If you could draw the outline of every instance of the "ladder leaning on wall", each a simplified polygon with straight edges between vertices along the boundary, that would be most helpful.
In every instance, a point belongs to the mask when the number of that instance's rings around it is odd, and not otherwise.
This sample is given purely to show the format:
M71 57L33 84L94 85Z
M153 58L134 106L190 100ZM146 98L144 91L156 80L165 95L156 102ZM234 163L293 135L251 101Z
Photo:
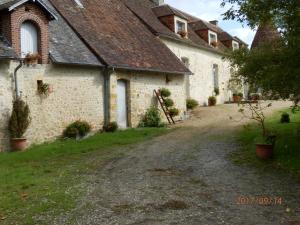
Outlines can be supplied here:
M169 110L165 103L165 100L163 96L161 96L160 92L156 90L154 90L154 94L155 94L166 117L170 125L171 124L175 124L175 122L172 116L170 115Z

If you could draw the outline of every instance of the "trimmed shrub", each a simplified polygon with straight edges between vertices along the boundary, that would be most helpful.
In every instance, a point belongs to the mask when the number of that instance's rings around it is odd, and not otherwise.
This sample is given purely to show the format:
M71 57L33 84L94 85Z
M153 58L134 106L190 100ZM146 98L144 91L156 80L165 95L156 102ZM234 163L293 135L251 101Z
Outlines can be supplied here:
M168 98L166 99L164 99L165 106L168 107L172 107L174 105L174 101L172 99Z
M282 113L280 122L283 123L290 123L290 115L289 114L285 112L286 113Z
M216 97L212 96L211 95L208 99L208 105L211 106L215 106L217 102L217 101Z
M173 108L169 109L169 115L173 117L174 117L179 115L179 110L176 108Z
M79 120L72 123L64 130L63 135L64 137L71 138L76 138L78 136L83 137L87 135L91 130L91 127L89 123L85 121L81 121Z
M19 98L18 97L15 101L14 99L12 113L9 120L9 130L11 138L22 138L27 129L29 125L31 120L30 117L30 112L29 107L24 101Z
M168 89L164 88L160 88L162 89L159 89L160 95L163 97L168 97L172 94L171 93Z
M147 110L147 111L144 117L139 125L141 127L159 127L163 126L161 119L161 115L159 109L153 106Z
M103 131L108 132L113 132L117 131L118 127L118 126L117 122L112 122L108 123L108 124L103 126Z
M191 110L195 108L199 105L198 101L197 101L194 99L187 99L186 101L186 105L187 109L191 109Z

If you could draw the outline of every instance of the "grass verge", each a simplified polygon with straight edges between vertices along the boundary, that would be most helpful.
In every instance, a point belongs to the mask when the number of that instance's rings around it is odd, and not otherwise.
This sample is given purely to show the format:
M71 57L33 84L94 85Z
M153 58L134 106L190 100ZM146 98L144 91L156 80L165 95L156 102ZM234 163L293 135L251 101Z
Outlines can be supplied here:
M285 109L277 112L274 115L267 119L266 124L268 129L275 132L278 138L276 143L275 150L275 154L273 159L269 161L264 161L257 158L255 154L255 147L256 141L260 139L261 131L257 125L253 124L248 125L238 134L238 138L241 142L243 146L241 150L233 154L233 158L235 162L240 163L245 163L255 165L261 167L269 167L273 169L282 169L296 175L299 180L300 178L300 113L292 114L289 109ZM291 123L280 123L280 119L283 112L288 112L290 115Z
M37 224L42 225L53 224L53 218L60 213L70 210L76 205L76 201L84 194L84 182L87 178L89 173L95 172L106 162L114 158L126 154L126 148L119 148L117 147L138 143L159 135L165 134L168 130L164 128L145 128L141 129L133 129L111 133L98 134L80 141L70 140L58 140L52 143L34 146L24 152L8 153L0 153L0 223L5 225L16 224L28 225Z

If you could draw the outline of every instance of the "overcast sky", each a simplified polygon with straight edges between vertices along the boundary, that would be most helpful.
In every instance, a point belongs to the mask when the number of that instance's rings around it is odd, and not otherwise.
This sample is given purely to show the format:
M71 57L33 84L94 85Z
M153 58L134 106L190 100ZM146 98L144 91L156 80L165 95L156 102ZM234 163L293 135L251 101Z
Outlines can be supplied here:
M243 28L242 24L238 23L234 21L226 21L222 20L222 15L227 9L220 6L222 0L165 0L165 4L166 3L184 11L190 14L198 17L204 20L210 21L213 20L219 20L219 26L229 33L233 35L233 36L237 36L250 45L251 45L255 32L245 25Z

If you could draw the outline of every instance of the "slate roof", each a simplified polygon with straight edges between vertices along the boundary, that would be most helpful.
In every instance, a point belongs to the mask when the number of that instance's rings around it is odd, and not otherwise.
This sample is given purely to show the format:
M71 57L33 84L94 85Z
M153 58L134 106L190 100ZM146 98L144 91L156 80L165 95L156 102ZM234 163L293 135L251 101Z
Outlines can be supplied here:
M8 58L13 59L17 57L15 53L11 47L10 48L9 44L5 38L0 34L0 58Z
M155 7L154 6L152 10L153 10L157 17L167 16L170 15L174 15L180 17L184 19L187 19L187 17L181 12L175 8L172 7L166 4L164 5Z
M213 48L196 34L190 26L188 26L188 38L182 38L173 32L164 25L160 21L157 16L152 9L156 9L160 7L155 7L155 4L148 0L138 0L140 1L132 0L122 0L127 7L138 16L143 23L156 35L163 37L172 39L176 41L190 45L207 49L213 51L217 51ZM181 13L185 18L186 16L182 12ZM177 13L179 11L176 9Z
M54 63L63 64L75 64L95 66L103 66L97 58L87 47L80 39L73 30L69 27L65 21L59 14L51 5L48 0L42 0L49 10L54 13L57 19L50 21L49 26L49 50L50 58ZM9 47L11 45L0 36L0 58L17 58L17 56L13 49ZM6 7L11 4L16 2L16 0L0 0L0 8L4 3Z
M78 7L74 0L52 0L50 1L80 37L99 58L109 66L114 68L123 69L153 71L168 73L191 73L183 64L160 40L156 38L138 18L119 0L88 0L82 1L83 8Z
M253 40L251 48L255 48L259 46L260 44L267 43L274 40L278 39L282 38L281 37L275 26L271 23L269 23L271 22L260 25Z

